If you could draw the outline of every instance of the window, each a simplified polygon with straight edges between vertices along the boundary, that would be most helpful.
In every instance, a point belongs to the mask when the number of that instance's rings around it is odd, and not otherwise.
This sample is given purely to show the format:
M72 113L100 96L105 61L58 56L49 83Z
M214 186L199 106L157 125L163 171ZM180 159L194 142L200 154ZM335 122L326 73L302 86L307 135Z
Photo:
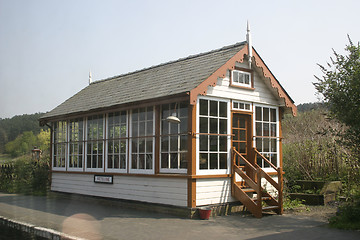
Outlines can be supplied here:
M252 87L252 83L251 74L250 72L241 71L237 70L233 70L232 73L231 80L231 84L237 86L249 87L250 88Z
M241 102L235 101L233 101L233 109L236 110L251 111L251 107L250 103Z
M54 123L53 128L53 162L52 167L56 169L56 168L60 168L64 169L66 166L66 155L67 135L67 125L66 121L59 121Z
M154 156L153 152L154 144L154 114L153 107L146 107L148 108L143 108L132 110L131 121L131 165L131 169L134 172L153 172L153 164Z
M274 108L257 106L255 108L255 130L256 140L255 142L257 150L276 166L278 166L278 129L277 108ZM258 156L257 159L257 164L263 168L270 167L262 158Z
M187 168L187 162L188 126L188 105L185 103L174 103L170 104L166 104L161 106L161 143L160 168L162 172L186 172ZM180 119L180 123L170 123L165 119L169 116L176 111L176 116Z
M94 171L99 170L103 168L103 156L104 134L104 120L103 115L96 115L94 116L88 117L87 122L87 138L86 167L87 169L96 170Z
M229 135L228 137L228 102L212 100L200 99L199 102L199 156L198 154L199 162L199 170L223 170L228 169Z
M69 168L82 168L83 166L83 131L83 120L81 119L70 120L69 125Z
M128 143L127 138L127 111L120 111L122 112L110 113L108 115L108 125L107 134L108 138L107 147L107 169L111 171L120 170L126 171L126 163L127 147Z

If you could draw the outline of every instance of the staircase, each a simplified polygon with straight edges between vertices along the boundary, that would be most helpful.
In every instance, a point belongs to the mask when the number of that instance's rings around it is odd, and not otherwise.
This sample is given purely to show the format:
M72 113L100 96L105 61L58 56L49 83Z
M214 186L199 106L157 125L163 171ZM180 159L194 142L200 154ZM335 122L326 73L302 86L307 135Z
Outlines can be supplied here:
M249 211L257 218L261 218L264 211L274 211L279 214L283 214L282 198L283 182L282 173L282 169L274 166L273 164L254 148L252 149L253 153L249 155L254 157L252 163L243 156L234 148L233 151L232 178L232 196L239 200L245 207ZM256 159L258 155L277 172L278 179L278 183L271 178L271 176L264 172L262 168L256 164ZM264 179L277 190L277 196L276 198L268 193L261 185L261 180ZM237 181L237 175L241 177L242 181ZM240 165L240 161L236 161L236 159L241 159L241 162L246 164Z

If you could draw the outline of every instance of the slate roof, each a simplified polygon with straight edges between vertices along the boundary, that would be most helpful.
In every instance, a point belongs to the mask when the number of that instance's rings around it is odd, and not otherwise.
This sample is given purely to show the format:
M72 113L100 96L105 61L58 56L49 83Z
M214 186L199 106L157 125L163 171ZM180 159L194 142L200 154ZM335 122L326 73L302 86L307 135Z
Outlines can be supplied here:
M101 109L124 104L189 92L205 80L245 46L246 42L240 42L223 48L191 56L133 72L94 82L43 116L39 121L56 117L81 113L96 109Z

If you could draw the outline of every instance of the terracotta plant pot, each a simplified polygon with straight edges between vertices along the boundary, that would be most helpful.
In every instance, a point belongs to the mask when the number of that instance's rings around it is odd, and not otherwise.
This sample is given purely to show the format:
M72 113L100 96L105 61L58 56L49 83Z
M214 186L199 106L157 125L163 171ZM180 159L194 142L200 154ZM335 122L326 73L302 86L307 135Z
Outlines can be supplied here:
M205 208L199 208L199 211L200 219L204 220L208 220L210 218L211 212L212 211L211 208L207 207L203 207Z

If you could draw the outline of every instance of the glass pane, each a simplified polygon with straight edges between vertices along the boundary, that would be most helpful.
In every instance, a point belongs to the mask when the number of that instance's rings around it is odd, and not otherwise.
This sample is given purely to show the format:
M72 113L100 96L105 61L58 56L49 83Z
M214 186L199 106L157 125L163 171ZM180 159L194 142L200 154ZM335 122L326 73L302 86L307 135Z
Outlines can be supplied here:
M152 139L148 138L150 139L146 139L146 153L152 153L153 151L153 143Z
M181 153L180 156L180 168L182 169L186 169L187 167L187 153Z
M210 151L218 151L218 136L209 136L210 140Z
M227 150L227 137L225 136L219 136L219 151L221 151L226 152Z
M171 136L170 139L170 151L178 151L178 136Z
M180 133L184 133L188 132L188 119L186 118L181 118L180 127Z
M200 117L200 133L208 133L208 119L203 117Z
M270 109L271 118L270 119L271 122L276 122L276 109Z
M225 153L221 153L219 154L220 158L219 160L220 164L220 169L227 169L227 154Z
M210 133L218 133L218 120L220 119L215 118L211 118L209 119L210 121Z
M115 153L119 153L120 149L120 148L119 144L120 146L119 142L115 142L117 143L114 143L114 150L113 148L114 152Z
M233 102L233 107L234 109L238 109L239 108L239 104L237 102Z
M146 169L152 169L153 161L153 155L151 154L146 154Z
M262 138L256 138L256 149L260 152L262 152L262 148L263 150L262 145Z
M271 136L276 137L277 135L277 130L276 132L277 128L276 130L276 124L271 124Z
M171 153L170 156L170 168L177 169L178 169L178 154L176 153Z
M263 168L262 159L258 154L256 160L257 158L257 163L261 168L262 166Z
M118 169L120 166L119 156L115 156L114 159L114 168Z
M263 111L263 121L269 121L269 108L265 108L264 106Z
M139 165L139 169L145 169L145 154L140 154L138 155L139 159L138 157L139 163L138 162Z
M126 153L127 143L126 145L126 140L121 140L120 143L120 152L122 153Z
M208 136L206 135L200 135L199 142L200 140L200 151L208 151Z
M263 136L269 136L270 135L269 132L269 123L263 123Z
M138 136L138 122L133 122L132 127L132 136L134 137Z
M138 139L132 139L132 153L137 153L138 151Z
M178 132L178 130L179 124L175 123L170 123L170 134L177 134Z
M264 163L263 167L266 168L270 167L270 165L266 162L268 161L263 160L263 165ZM270 156L269 154L263 154L263 155L266 159L270 161L269 155Z
M263 151L265 152L269 152L270 150L269 146L270 140L269 138L264 138L263 141L263 147L264 147Z
M220 130L219 133L222 134L227 134L227 119L220 119L219 121L220 127L219 125Z
M138 121L138 109L136 109L132 111L132 122L134 122Z
M139 147L139 153L144 153L145 151L145 139L138 139Z
M277 140L275 139L271 139L271 152L277 152Z
M216 101L210 101L210 116L218 116L218 102Z
M246 153L246 143L244 142L240 142L240 146L239 153Z
M168 146L169 148L169 137L162 137L161 140L161 151L163 152L167 152L169 151Z
M139 111L139 121L145 121L145 117L146 111L145 113L145 108L140 108Z
M227 103L225 102L219 102L219 116L222 117L227 117Z
M271 163L277 167L277 154L272 154L271 159Z
M246 74L244 76L245 80L245 84L248 84L249 86L250 80L250 75Z
M239 81L239 72L235 71L231 72L233 73L232 76L233 77L232 80L234 83L238 83Z
M233 120L232 126L234 127L238 127L239 116L238 115L234 115Z
M187 137L186 135L182 135L181 137L180 135L180 151L187 151L188 145L187 141Z
M167 153L162 153L161 156L161 168L168 168L169 166L169 156L171 156Z
M240 136L239 140L244 141L246 141L246 130L240 130Z
M162 134L169 134L169 123L166 121L162 121Z
M208 154L206 153L201 153L199 158L200 164L200 169L208 169Z
M245 118L239 118L239 128L245 128L246 126L246 122Z
M210 169L218 169L218 154L216 153L211 153L210 156Z
M145 129L146 131L145 126L145 122L139 122L138 136L145 136L146 134Z
M256 136L262 136L262 123L260 122L256 122L256 134L255 132Z
M183 118L187 118L188 114L188 104L183 102L181 104L180 102L179 111L179 117Z
M125 154L121 154L120 157L120 167L121 169L125 169L126 167L126 155Z
M147 110L146 116L147 114L146 119L149 120L153 120L153 107L149 107L145 110Z
M147 125L146 132L147 136L149 136L153 135L153 121L147 121Z
M208 100L206 100L200 99L200 105L199 103L200 107L200 115L207 116L208 114Z
M233 129L233 136L234 134L233 139L235 140L239 140L239 136L240 138L239 134L239 130L235 129Z
M261 107L256 107L255 110L255 119L259 121L263 120L262 119L262 114Z

